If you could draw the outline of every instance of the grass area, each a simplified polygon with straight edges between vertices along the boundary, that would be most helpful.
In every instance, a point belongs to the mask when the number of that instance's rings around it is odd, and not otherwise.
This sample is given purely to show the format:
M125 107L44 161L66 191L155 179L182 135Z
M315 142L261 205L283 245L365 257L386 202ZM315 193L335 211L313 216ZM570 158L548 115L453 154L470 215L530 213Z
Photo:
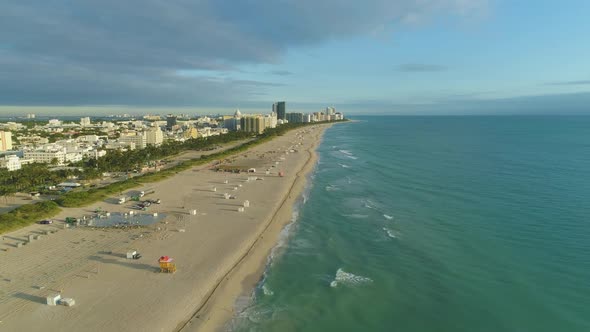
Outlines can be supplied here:
M7 213L0 215L0 234L18 229L32 224L44 219L50 218L56 215L60 212L59 206L53 201L44 201L33 204L29 204L21 206Z

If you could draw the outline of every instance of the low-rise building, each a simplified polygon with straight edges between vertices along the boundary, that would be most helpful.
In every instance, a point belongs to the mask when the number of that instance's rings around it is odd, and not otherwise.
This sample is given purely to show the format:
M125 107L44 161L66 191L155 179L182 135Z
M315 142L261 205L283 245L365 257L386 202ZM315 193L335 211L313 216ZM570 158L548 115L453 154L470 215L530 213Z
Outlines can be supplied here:
M0 159L0 168L5 168L9 171L15 171L21 169L22 165L19 157L15 155L8 155L1 158Z
M24 158L33 160L34 162L41 163L51 163L55 161L60 165L64 164L66 155L65 148L61 147L45 147L45 148L30 150L24 150Z
M61 126L63 122L58 119L50 119L48 122L48 126Z
M130 151L135 150L136 147L134 142L122 142L118 141L120 142L109 142L104 145L104 149L111 150L118 150L125 151L129 150Z
M142 149L146 147L146 137L144 133L135 132L133 133L122 134L119 138L119 142L124 143L134 143L136 149Z

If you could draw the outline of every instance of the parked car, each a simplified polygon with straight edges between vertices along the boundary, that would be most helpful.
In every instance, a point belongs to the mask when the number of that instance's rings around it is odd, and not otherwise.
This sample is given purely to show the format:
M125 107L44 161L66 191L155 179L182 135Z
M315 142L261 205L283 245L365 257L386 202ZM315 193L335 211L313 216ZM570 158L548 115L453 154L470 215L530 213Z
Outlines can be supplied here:
M39 224L52 224L53 221L51 220L43 220L39 221Z

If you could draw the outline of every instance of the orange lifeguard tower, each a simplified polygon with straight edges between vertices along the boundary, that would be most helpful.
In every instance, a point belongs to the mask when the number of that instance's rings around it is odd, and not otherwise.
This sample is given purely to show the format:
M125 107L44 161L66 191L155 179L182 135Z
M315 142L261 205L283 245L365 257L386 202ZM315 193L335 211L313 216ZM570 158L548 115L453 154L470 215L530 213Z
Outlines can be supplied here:
M172 258L168 256L160 256L159 261L161 272L168 273L172 273L176 272L176 268L175 263L174 263Z

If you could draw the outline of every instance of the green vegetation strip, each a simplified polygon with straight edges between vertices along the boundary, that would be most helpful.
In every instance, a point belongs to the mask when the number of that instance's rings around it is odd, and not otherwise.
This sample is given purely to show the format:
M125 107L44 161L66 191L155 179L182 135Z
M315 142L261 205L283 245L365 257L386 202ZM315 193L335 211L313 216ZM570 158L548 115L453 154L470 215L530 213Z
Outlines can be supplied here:
M18 229L32 224L40 220L50 218L56 215L61 211L59 207L54 201L44 201L33 204L24 205L6 213L0 215L0 234Z

